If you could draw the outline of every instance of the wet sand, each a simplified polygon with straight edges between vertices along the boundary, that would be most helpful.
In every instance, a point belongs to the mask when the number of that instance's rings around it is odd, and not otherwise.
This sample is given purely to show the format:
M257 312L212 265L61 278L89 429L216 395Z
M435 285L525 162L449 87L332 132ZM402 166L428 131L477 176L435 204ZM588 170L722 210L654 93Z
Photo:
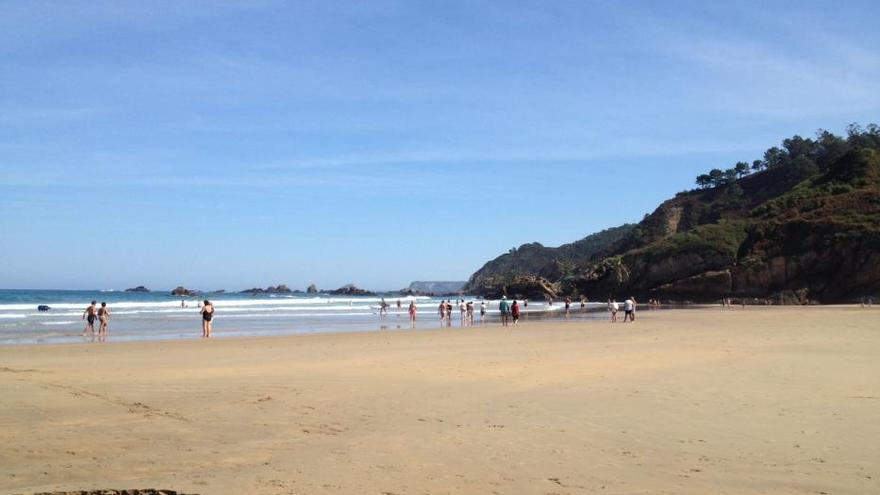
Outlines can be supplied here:
M523 494L658 494L857 494L880 493L880 310L851 307L754 308L641 311L635 325L592 321L536 322L505 330L501 326L239 339L0 347L0 493L106 488L169 488L189 493L372 494L476 493Z

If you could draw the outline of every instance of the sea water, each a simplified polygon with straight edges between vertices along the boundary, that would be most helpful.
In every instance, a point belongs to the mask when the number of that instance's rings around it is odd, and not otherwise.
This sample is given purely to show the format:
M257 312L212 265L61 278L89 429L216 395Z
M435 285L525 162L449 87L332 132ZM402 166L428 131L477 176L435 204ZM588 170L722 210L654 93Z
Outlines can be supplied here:
M91 301L106 302L111 314L108 340L115 341L196 338L201 334L200 302L207 297L215 306L215 315L213 328L215 337L232 336L257 336L327 332L359 332L410 328L408 310L411 300L418 306L416 329L440 328L438 307L441 300L451 298L400 296L393 294L370 296L334 296L326 294L256 294L228 293L203 295L199 298L171 296L169 292L140 293L119 291L27 290L0 290L0 345L16 344L81 342L84 326L83 313ZM551 306L544 302L530 301L527 308L522 308L524 319L562 317L564 305L560 300ZM589 311L582 311L578 302L572 304L572 318L605 318L599 311L604 304L589 304ZM485 324L498 323L498 301L486 300L488 312ZM475 324L480 324L480 298L464 296L465 301L474 301ZM452 298L453 307L452 326L462 326L456 298ZM381 297L389 304L387 315L379 315ZM40 305L50 306L49 311L37 311Z

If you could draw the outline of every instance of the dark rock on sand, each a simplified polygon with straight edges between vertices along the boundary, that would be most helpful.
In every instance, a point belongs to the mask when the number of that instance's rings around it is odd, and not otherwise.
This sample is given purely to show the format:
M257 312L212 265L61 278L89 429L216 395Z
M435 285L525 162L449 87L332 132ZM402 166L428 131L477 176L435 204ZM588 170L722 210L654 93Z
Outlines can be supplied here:
M196 494L188 494L177 492L176 490L162 489L104 489L100 490L85 490L67 491L39 492L33 495L198 495Z

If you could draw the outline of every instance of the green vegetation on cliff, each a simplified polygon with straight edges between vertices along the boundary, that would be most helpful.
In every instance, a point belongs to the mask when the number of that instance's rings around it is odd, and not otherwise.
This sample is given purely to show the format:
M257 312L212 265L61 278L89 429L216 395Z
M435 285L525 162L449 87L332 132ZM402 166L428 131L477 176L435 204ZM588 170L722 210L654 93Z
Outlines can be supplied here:
M748 167L742 161L726 172L716 169L697 180L700 189L684 192L660 205L639 224L610 229L565 246L550 249L536 243L523 246L486 264L471 277L466 290L491 295L506 293L527 297L570 295L600 299L624 292L649 297L707 300L728 296L751 297L783 297L801 300L842 301L880 292L880 128L873 124L863 128L852 124L845 138L820 130L814 140L797 136L784 140L782 148L772 147Z

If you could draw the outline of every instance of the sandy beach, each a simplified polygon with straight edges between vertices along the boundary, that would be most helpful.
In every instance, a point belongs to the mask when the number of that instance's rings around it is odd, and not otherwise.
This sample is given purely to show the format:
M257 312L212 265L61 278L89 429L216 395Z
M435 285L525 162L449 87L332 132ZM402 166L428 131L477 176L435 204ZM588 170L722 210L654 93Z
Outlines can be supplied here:
M635 324L572 321L526 323L517 328L485 327L234 339L3 347L0 355L0 493L107 488L169 488L189 493L344 494L533 494L605 493L616 494L866 494L880 491L880 310L851 307L753 308L641 311Z

